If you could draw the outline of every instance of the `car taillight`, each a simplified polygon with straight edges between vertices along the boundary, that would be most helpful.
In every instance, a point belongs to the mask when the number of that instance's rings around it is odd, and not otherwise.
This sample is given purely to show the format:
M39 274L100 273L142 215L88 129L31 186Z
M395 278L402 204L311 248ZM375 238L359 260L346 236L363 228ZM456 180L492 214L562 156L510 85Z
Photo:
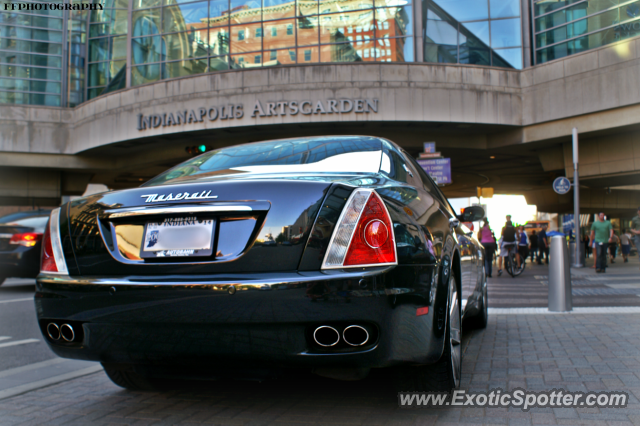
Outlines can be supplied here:
M60 208L52 210L50 217L49 222L45 229L42 246L41 257L41 272L49 273L68 274L68 272L62 249L59 226L59 220Z
M383 201L377 193L370 189L357 189L352 193L343 211L330 241L328 249L323 262L322 269L371 266L392 265L397 264L397 258L394 234L391 218Z
M21 233L19 234L14 234L11 238L9 242L11 244L21 245L27 247L32 247L36 245L36 243L42 239L43 234L39 233Z

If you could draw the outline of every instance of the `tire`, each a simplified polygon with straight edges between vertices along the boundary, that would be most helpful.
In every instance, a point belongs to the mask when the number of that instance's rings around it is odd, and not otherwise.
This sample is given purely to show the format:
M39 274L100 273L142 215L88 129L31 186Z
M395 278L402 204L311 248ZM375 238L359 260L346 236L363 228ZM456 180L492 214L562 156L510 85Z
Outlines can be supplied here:
M461 372L461 339L462 338L460 300L454 276L450 279L448 311L444 350L442 356L435 364L412 367L406 367L399 370L396 377L398 390L403 391L451 392L460 386Z
M469 319L468 323L472 328L477 329L483 329L487 327L488 321L488 291L487 286L486 275L484 275L484 281L482 287L482 292L479 303L480 303L480 312Z
M134 391L154 391L158 390L158 386L154 384L151 380L139 374L132 371L129 371L112 367L102 364L104 370L111 381L115 384L123 388Z
M522 268L518 268L517 265L517 261L515 253L510 253L506 258L505 256L505 261L508 265L509 266L505 265L505 268L509 274L513 277L515 277L519 275L523 272L524 268L524 265Z

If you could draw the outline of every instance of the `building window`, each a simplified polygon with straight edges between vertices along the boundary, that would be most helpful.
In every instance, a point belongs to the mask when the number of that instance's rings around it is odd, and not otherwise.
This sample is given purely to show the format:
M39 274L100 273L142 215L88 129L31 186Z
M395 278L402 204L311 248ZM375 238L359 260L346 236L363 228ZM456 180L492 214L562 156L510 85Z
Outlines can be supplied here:
M293 35L293 26L292 24L288 24L287 27L287 33L285 34L289 35Z
M239 30L238 33L238 41L242 41L245 40L245 30Z
M272 37L276 37L277 35L277 29L274 25L272 28L271 26L271 35Z
M258 28L257 27L255 35L256 33L256 38L262 38L263 36L263 30L262 28Z
M276 50L272 50L270 53L270 60L276 60L277 58L277 52Z
M305 50L304 55L304 59L306 62L310 62L311 60L311 50Z
M475 0L468 2L456 2L448 0L432 0L425 3L426 9L422 19L424 35L424 62L471 64L521 69L523 65L520 4L520 0ZM400 13L386 15L381 29L388 29L394 38L399 34L407 34L402 27L404 20ZM537 4L551 4L555 7L564 2L534 0ZM396 41L394 41L393 57L401 52Z
M261 62L261 55L255 55L254 59L254 63L256 64L260 64Z
M289 55L292 62L296 62L296 51L294 50L289 50Z

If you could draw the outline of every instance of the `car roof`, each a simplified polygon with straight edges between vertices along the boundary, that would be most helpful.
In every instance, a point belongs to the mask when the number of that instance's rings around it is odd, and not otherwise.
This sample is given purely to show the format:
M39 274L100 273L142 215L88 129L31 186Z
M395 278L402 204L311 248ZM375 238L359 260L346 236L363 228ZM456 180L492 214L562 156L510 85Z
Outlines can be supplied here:
M39 210L34 210L19 212L14 213L0 217L0 223L4 223L17 220L31 217L46 216L50 215L51 210L41 209L37 209Z

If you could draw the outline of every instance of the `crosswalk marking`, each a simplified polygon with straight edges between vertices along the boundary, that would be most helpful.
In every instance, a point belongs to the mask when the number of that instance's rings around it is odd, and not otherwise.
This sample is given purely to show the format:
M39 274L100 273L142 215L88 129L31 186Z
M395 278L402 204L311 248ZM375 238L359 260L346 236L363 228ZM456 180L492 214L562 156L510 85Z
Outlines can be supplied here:
M11 342L4 343L0 343L0 348L14 346L32 343L36 343L40 341L39 339L25 339L27 340L22 340Z
M0 341L5 340L11 339L11 336L0 336Z
M0 304L6 303L17 302L28 301L32 301L35 299L32 297L28 298L15 299L5 300L0 300Z

